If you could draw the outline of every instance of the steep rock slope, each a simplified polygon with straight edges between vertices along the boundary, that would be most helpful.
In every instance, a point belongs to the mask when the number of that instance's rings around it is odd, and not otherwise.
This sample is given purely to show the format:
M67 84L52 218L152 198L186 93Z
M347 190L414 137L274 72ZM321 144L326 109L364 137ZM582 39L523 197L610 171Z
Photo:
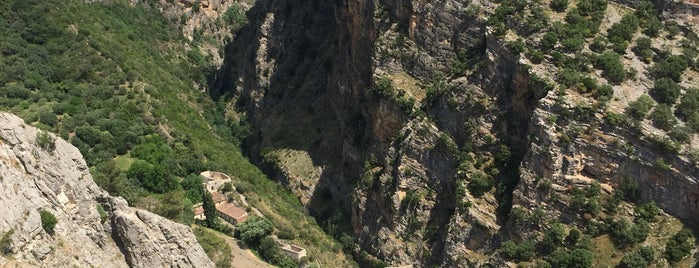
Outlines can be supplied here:
M130 208L123 199L110 196L95 184L78 149L61 139L25 124L20 118L8 113L0 113L0 181L2 193L0 197L0 229L4 235L11 231L11 242L0 262L4 265L56 267L79 266L110 267L157 267L161 266L182 267L214 267L189 228L143 210ZM57 221L52 235L42 229L41 210L54 214Z
M663 151L658 142L605 122L605 101L596 101L590 93L577 93L579 85L558 87L554 82L561 77L557 64L533 64L522 50L539 47L543 33L533 34L526 24L537 19L536 15L508 14L508 3L500 5L500 1L441 1L384 1L296 2L260 1L249 11L250 24L239 32L238 40L229 45L214 96L231 96L239 112L245 112L256 130L247 142L250 157L291 188L328 231L345 242L345 250L350 251L361 265L472 266L511 266L498 250L505 240L544 242L543 233L562 221L570 229L582 229L591 237L596 223L639 217L628 205L618 213L606 209L593 219L573 207L577 191L601 184L593 196L604 195L603 201L621 190L624 178L630 178L640 186L636 202L653 202L691 227L697 218L697 167L685 157ZM623 114L623 91L630 88L642 93L650 89L643 79L650 66L639 68L639 78L614 87L611 102ZM612 3L601 32L640 2ZM682 13L682 5L657 0L654 8L669 18ZM581 68L606 83L590 63ZM293 161L300 151L307 151L312 161ZM500 13L503 25L500 29L487 17ZM630 49L623 48L625 60L634 56ZM550 16L562 24L564 13ZM689 86L697 86L690 77L682 82ZM579 53L566 52L574 63ZM534 36L517 44L518 36ZM687 21L687 35L696 29ZM666 227L655 222L653 228L662 229ZM283 153L292 148L295 154ZM667 238L654 238L656 243Z

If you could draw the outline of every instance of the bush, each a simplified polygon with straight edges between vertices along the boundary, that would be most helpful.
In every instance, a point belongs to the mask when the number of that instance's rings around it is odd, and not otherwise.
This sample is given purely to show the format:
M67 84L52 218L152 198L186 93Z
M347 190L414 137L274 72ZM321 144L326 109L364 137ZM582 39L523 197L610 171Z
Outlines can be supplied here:
M11 253L12 245L12 236L14 233L14 229L10 229L10 230L4 233L0 239L0 251L2 255L7 256Z
M43 229L49 234L52 235L54 234L54 228L58 221L57 220L55 216L50 212L42 209L41 211L40 209L40 216L42 224Z
M647 95L641 95L638 99L634 101L629 103L629 105L626 109L626 114L633 119L638 120L643 120L647 114L654 106L654 101Z
M635 50L636 52L640 52L644 50L647 50L652 49L651 43L651 39L647 37L639 37L636 41Z
M470 193L476 197L480 197L487 192L491 190L494 185L494 181L493 178L484 173L480 171L475 171L472 175L468 184L468 188Z
M647 221L654 221L656 215L660 214L660 209L656 206L654 202L649 202L647 203L639 204L634 207L635 211L638 216L639 217Z
M554 47L558 41L558 37L555 32L547 32L542 38L541 42L540 43L540 47L542 51L549 51L554 48Z
M639 24L638 18L632 13L623 16L620 21L612 25L608 32L608 36L610 40L621 39L626 41L630 41L637 29Z
M217 268L222 268L231 267L230 264L233 258L230 247L225 241L225 240L217 236L214 232L201 227L192 228L195 235L197 240L207 255L215 264Z
M590 50L599 53L603 52L607 47L607 43L606 45L607 39L602 36L598 36L594 38L592 43L589 46Z
M563 12L567 9L569 2L568 0L552 0L549 5L551 9L557 12Z
M643 32L645 34L649 36L650 37L658 37L658 36L660 32L663 28L663 24L662 23L659 19L654 17L647 22L646 22L644 26L645 28Z
M699 89L695 88L691 88L687 90L685 95L681 98L680 102L676 107L676 113L679 118L684 121L688 121L688 120L695 112L699 111Z
M650 91L651 95L657 102L671 105L675 103L680 94L680 87L676 82L671 79L667 78L661 78L655 81L654 86Z
M54 151L56 147L55 142L55 138L50 134L47 132L41 131L37 134L36 139L37 144L41 147L41 148L50 152Z
M636 223L632 225L625 217L620 220L611 222L609 226L610 237L614 243L618 247L623 247L642 242L647 238L650 228L647 222L643 219L639 219Z
M670 239L667 243L665 248L664 257L672 264L676 263L688 255L691 251L693 246L691 241L693 238L691 231L688 229L682 229Z
M639 200L641 196L641 192L637 182L629 176L624 176L621 181L621 182L617 188L617 190L620 194L623 199L630 202L635 202Z
M651 75L658 79L663 78L667 78L671 79L676 82L679 82L682 74L688 66L686 59L682 56L678 55L672 55L661 61L656 63L650 70Z
M644 255L642 255L640 251L633 251L633 252L625 254L620 261L620 262L617 266L617 267L622 268L627 268L648 267L651 261L652 262L654 258L649 260L645 258L644 259ZM650 252L652 253L652 249ZM648 247L643 247L646 248Z
M253 248L257 248L262 238L272 233L273 225L269 220L253 216L247 220L239 225L236 230L236 237L240 238L244 242L249 246Z
M625 78L626 74L624 68L624 66L620 59L620 56L616 53L612 51L605 51L598 57L595 63L595 66L603 71L602 75L612 83L617 84L621 83Z
M669 131L677 124L677 120L673 114L669 106L665 104L661 104L656 106L653 112L651 113L650 118L652 121L654 126L664 130Z
M531 61L532 63L536 64L540 64L544 59L544 54L541 50L537 50L535 49L533 50L529 50L528 57Z
M692 130L690 127L684 126L675 126L669 133L668 131L668 136L674 141L678 143L685 143L689 141L692 136Z
M519 261L528 261L534 256L535 250L535 243L531 240L526 240L519 244L515 244L513 241L509 240L502 244L500 249L503 254L509 259Z

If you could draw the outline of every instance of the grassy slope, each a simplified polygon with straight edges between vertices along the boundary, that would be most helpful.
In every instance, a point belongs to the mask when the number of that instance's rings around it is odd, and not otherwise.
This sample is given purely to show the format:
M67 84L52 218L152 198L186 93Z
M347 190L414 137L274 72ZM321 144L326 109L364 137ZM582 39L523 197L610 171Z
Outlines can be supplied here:
M168 141L171 147L184 144L186 148L178 152L174 157L193 156L207 168L214 168L239 178L252 189L246 193L250 202L273 220L278 228L291 229L300 236L299 243L309 248L311 254L327 266L344 266L345 259L338 244L325 234L307 214L296 199L281 187L268 179L244 157L225 122L217 121L220 112L203 107L216 107L209 97L192 87L199 81L203 81L203 65L198 51L187 51L184 40L176 30L168 26L164 18L154 10L131 6L122 1L107 5L99 4L85 4L80 1L18 1L0 2L0 52L0 109L12 111L35 125L60 133L64 138L71 138L86 156L91 165L98 166L117 157L118 167L123 169L131 159L125 155L148 134L159 133L162 128L175 137ZM97 130L98 140L91 145L79 131L80 126ZM84 139L75 139L76 134Z

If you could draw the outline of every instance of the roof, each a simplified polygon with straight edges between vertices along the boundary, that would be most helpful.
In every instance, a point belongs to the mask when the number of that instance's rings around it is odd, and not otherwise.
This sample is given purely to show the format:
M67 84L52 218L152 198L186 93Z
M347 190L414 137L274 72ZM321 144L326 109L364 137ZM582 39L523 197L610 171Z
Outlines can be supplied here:
M235 205L229 203L225 203L220 205L217 209L219 212L224 214L230 217L240 221L244 221L243 217L244 218L247 219L247 212L244 210L235 206Z
M220 193L216 192L211 192L211 196L214 203L218 203L227 201L227 197L224 195Z
M194 210L194 215L200 215L204 213L204 211L203 207L199 206L200 207L196 207Z

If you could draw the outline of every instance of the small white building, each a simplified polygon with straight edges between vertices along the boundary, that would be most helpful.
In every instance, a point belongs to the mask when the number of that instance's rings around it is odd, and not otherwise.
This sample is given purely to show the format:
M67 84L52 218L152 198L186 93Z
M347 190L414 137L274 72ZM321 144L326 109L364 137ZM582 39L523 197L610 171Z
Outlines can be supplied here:
M307 256L306 249L305 249L301 247L290 244L284 244L280 246L282 253L291 258L297 261L298 261L302 260L300 259Z
M231 178L227 175L223 173L214 171L204 171L199 174L204 178L204 184L207 191L211 192L215 192L219 190L226 182L230 183L232 182Z

